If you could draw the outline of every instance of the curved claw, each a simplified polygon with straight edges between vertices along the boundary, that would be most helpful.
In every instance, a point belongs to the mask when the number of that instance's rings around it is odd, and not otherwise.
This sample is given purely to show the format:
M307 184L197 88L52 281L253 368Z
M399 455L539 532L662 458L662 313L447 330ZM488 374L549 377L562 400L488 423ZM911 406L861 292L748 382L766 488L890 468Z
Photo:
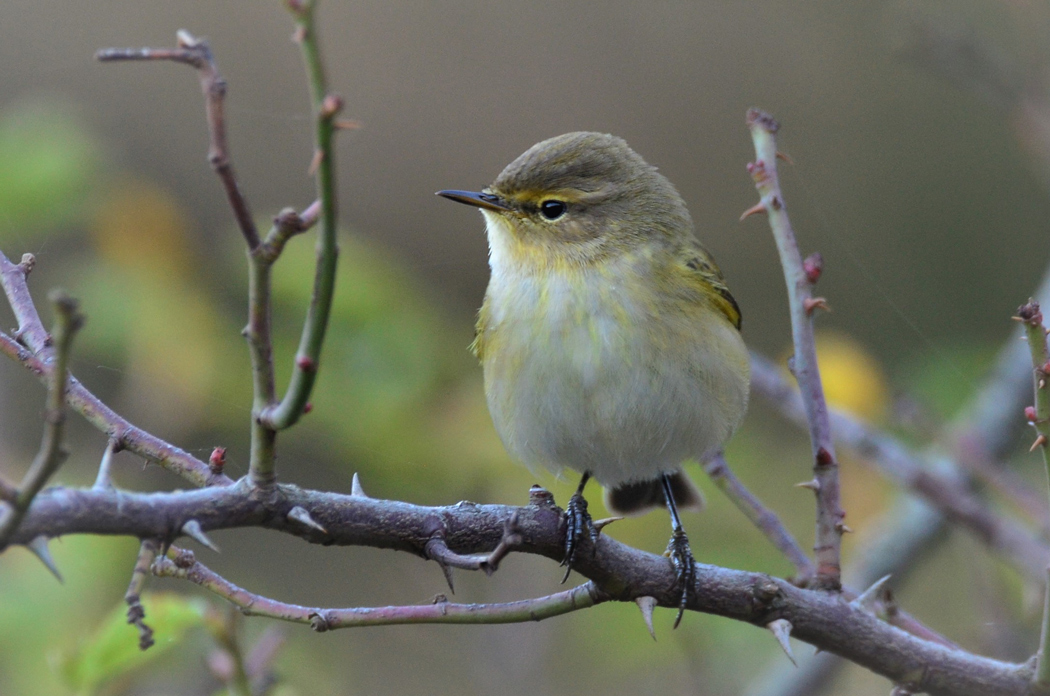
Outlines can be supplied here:
M596 528L588 511L588 505L581 493L578 492L571 497L565 510L566 522L565 555L560 565L566 567L566 573L561 581L563 585L568 578L582 537L586 530L592 542L592 553L597 542L600 530Z
M677 628L681 622L690 594L696 583L696 564L686 534L680 529L675 531L668 545L667 551L674 568L676 577L676 587L682 588L677 614L673 628Z

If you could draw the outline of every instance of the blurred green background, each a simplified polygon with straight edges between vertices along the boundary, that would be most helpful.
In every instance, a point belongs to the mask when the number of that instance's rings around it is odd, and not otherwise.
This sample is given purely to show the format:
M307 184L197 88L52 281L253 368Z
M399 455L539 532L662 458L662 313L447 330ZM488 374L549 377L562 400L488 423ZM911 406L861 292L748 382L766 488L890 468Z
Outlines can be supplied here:
M369 494L435 505L460 501L525 503L531 482L547 485L564 504L575 482L531 473L509 461L487 419L479 370L466 350L488 273L480 216L432 196L440 188L481 188L531 143L572 129L619 134L678 185L744 311L744 337L753 348L783 358L790 340L781 273L764 220L736 221L756 197L744 166L753 155L742 115L754 105L781 119L786 196L804 253L819 249L827 262L820 288L835 312L820 319L829 392L867 417L893 426L903 397L920 431L935 429L969 394L1047 264L1046 221L1050 214L1050 97L1046 73L1050 11L1035 2L508 2L398 3L323 1L320 29L331 85L363 128L339 135L339 186L344 234L337 299L312 413L280 440L280 477L300 485L346 491L356 470ZM277 2L143 1L84 3L48 1L0 5L0 247L12 259L31 251L38 261L30 282L37 297L56 284L79 296L89 320L76 345L74 374L136 424L205 458L215 444L227 446L230 476L245 474L251 386L244 340L246 271L242 245L206 157L206 133L197 79L187 67L164 64L99 65L91 54L107 46L171 46L180 27L209 38L229 87L227 117L234 163L260 224L283 207L312 201L310 120L303 74L288 17ZM723 619L691 614L673 634L671 612L658 612L655 644L633 606L607 605L536 624L484 627L395 627L322 634L291 625L276 663L281 694L736 694L768 665L786 660L767 633ZM128 539L68 538L52 546L66 583L61 586L22 548L0 557L0 694L211 694L219 689L205 664L215 644L201 625L218 602L176 582L152 580L150 588L204 598L181 612L147 664L92 681L82 670L126 588L137 546ZM425 602L447 589L436 565L372 549L320 548L267 531L215 533L222 555L198 550L204 562L240 585L293 603L338 606ZM964 535L954 534L895 590L904 607L971 650L1021 661L1034 651L1040 588L1026 587ZM740 477L782 516L806 547L812 540L812 499L790 486L808 476L808 444L770 410L757 403L727 453ZM785 575L791 568L704 479L710 508L685 520L702 562ZM20 477L38 444L43 389L17 365L0 364L0 473ZM286 379L312 276L312 240L292 241L275 275L278 374ZM457 601L501 601L557 591L560 572L548 561L513 555L493 578L457 573ZM894 495L875 473L847 454L844 458L844 505L861 542ZM58 478L66 485L90 485L105 444L103 435L74 419L71 457ZM655 514L611 527L612 536L654 552L669 536L666 515ZM146 491L182 483L127 453L117 456L117 484ZM886 694L886 681L853 667L832 687L836 694ZM251 618L243 625L248 646L273 623ZM1042 486L1035 457L1020 459L1021 471Z

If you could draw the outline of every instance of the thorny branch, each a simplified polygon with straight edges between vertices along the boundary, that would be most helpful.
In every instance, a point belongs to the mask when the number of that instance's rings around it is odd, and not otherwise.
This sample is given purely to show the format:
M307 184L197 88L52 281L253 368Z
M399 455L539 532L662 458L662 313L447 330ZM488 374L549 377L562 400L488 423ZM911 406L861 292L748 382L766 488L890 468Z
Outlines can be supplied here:
M431 604L369 608L334 608L308 607L281 602L252 593L226 580L196 560L191 551L173 548L168 558L160 560L155 569L156 576L185 579L214 593L230 602L248 616L261 616L310 625L313 630L321 632L342 628L405 624L492 624L537 621L594 606L609 599L590 582L565 591L542 597L505 603L483 604L453 604L439 594Z
M1036 534L1012 517L994 511L958 478L958 472L940 471L926 465L906 447L891 435L877 430L836 409L832 409L829 416L838 440L854 449L878 466L880 470L902 487L918 494L997 553L1002 555L1036 581L1042 583L1050 549ZM797 391L781 376L779 370L767 360L753 355L752 364L752 389L772 402L793 420L802 423L805 418L802 403Z
M66 393L67 404L95 427L117 441L119 447L145 458L199 486L227 485L233 482L228 477L211 471L206 463L197 459L185 451L137 427L111 409L87 389L72 375L68 375ZM17 340L0 331L0 352L15 360L47 384L53 373L53 365L48 359L49 338L30 296L26 282L26 273L20 269L26 262L15 265L0 251L0 282L18 321ZM33 262L31 256L27 255L30 268Z
M775 546L795 566L795 576L792 580L800 586L805 586L812 577L815 570L812 562L792 535L787 530L776 515L745 487L728 466L723 454L720 453L704 464L704 471L715 484Z
M1031 450L1040 450L1044 464L1049 494L1050 490L1050 419L1050 352L1047 342L1047 334L1039 304L1031 300L1018 309L1016 319L1022 323L1025 329L1025 335L1030 351L1033 373L1034 406L1028 406L1025 410L1026 418L1038 433ZM1045 688L1050 687L1050 566L1047 566L1043 618L1039 648L1036 657L1036 670L1033 680L1034 685Z
M133 61L169 61L189 65L198 71L201 89L205 97L210 143L208 159L222 183L239 228L249 248L254 249L259 246L260 240L250 208L240 189L229 155L225 126L224 109L226 82L218 72L210 47L207 42L181 30L177 36L178 44L176 49L105 49L98 52L95 57L102 62Z
M954 477L961 477L965 472L998 488L989 478L1005 470L997 463L1014 445L1018 413L1031 390L1031 364L1027 357L1027 345L1017 340L1008 340L973 396L932 446L911 456L917 467L927 467ZM858 560L847 574L847 580L865 588L889 573L898 581L909 572L918 560L944 536L948 528L946 514L928 501L907 495L882 516L882 522L870 525L872 532L854 555ZM776 665L760 678L760 687L747 692L753 696L812 696L826 692L835 672L847 663L829 654L818 654L808 658L800 657L799 668L788 671ZM767 379L776 376L776 369L764 358L753 354L754 391L787 412L788 417L805 428L799 405L789 405L787 397L791 390L784 379ZM904 445L890 450L862 450L865 459L882 468L878 456L904 451ZM1036 297L1050 299L1050 273L1048 269L1035 293ZM1022 499L1012 498L1020 507L1033 514L1026 494ZM1034 514L1040 520L1046 513L1042 496L1037 496L1040 505ZM858 447L864 443L840 439L839 445ZM842 435L842 428L836 426L836 435Z
M796 575L790 579L796 586L805 587L813 572L813 565L791 533L786 528L776 514L762 503L733 473L721 453L710 460L703 468L715 484L774 545L796 568ZM892 612L881 611L888 606L880 600L875 603L881 614L892 624L915 635L940 644L955 647L954 643L927 627L907 613L895 608ZM879 579L892 573L892 571L873 576L869 574L861 579L859 587L866 588L876 584ZM843 585L842 594L848 600L856 599L862 593Z
M561 510L545 502L518 508L467 504L433 509L401 502L304 490L284 484L258 490L244 480L236 485L170 493L134 493L111 490L49 489L37 498L12 542L25 543L38 536L78 533L135 535L144 538L175 539L187 520L196 520L203 530L255 526L282 531L325 545L361 545L406 551L424 558L426 546L433 536L435 518L443 523L445 544L457 554L471 554L492 550L503 540L508 520L516 513L519 541L515 550L559 560L563 553L563 520ZM932 694L987 696L1026 693L1033 667L991 660L915 637L877 618L865 602L850 603L839 595L803 589L768 575L697 564L697 580L687 608L764 626L781 618L793 625L792 636L863 665L899 683L909 683ZM630 601L651 596L658 606L677 608L674 571L666 558L634 549L601 534L593 551L573 567L613 601ZM296 522L289 513L301 507L324 531Z
M280 212L264 241L260 239L246 199L239 186L228 151L224 110L226 83L219 73L208 43L184 31L178 32L176 49L105 49L96 54L100 61L164 60L192 65L198 72L205 103L210 142L208 158L224 186L228 200L248 248L249 270L249 292L248 323L243 332L249 343L254 391L249 471L254 484L269 485L275 481L276 431L293 425L305 409L314 379L333 294L337 253L333 150L334 118L343 106L340 98L327 94L313 23L313 3L293 3L289 5L298 22L297 41L302 45L313 97L317 126L316 166L319 199L299 216L291 208ZM322 223L315 288L289 390L282 403L276 400L271 324L271 269L289 238L310 229L320 217Z
M56 290L49 294L55 316L55 326L48 340L47 360L51 363L51 374L44 417L45 426L42 441L38 452L17 490L13 501L8 505L6 514L0 521L0 550L6 547L9 539L17 528L35 497L65 460L68 454L62 445L65 422L65 405L68 367L73 338L83 323L83 316L79 314L77 303L62 291ZM24 272L28 273L28 264L23 264Z
M769 114L753 109L747 113L747 121L755 146L756 160L748 166L761 200L756 206L743 214L742 219L753 213L763 212L767 215L778 250L787 285L794 349L792 371L798 383L810 429L814 461L812 489L816 498L816 526L814 551L817 564L814 586L836 591L841 586L841 535L849 529L844 523L845 512L841 509L837 463L826 402L816 357L812 314L816 308L828 308L825 301L812 295L813 282L800 255L778 180L776 163L778 155L775 137L780 126Z
M332 609L300 607L257 596L216 575L183 550L157 559L158 550L184 534L210 546L205 531L255 525L294 534L315 543L370 546L407 551L449 566L490 571L512 550L561 558L564 532L562 514L546 491L534 490L527 508L464 504L436 509L366 498L357 484L350 497L275 484L274 433L295 423L304 411L316 374L332 298L337 253L333 137L343 100L328 92L316 40L312 1L289 0L310 83L316 126L316 149L311 169L317 176L318 200L300 215L282 210L265 240L261 240L228 158L223 111L225 87L206 43L181 31L176 49L107 50L99 53L99 60L171 60L196 67L205 96L211 146L208 152L249 249L251 285L247 334L256 378L250 479L234 484L221 473L221 454L213 467L131 426L88 392L67 373L60 331L52 340L40 322L24 281L33 258L16 266L0 254L0 280L20 325L15 339L0 333L0 350L50 383L49 415L67 402L111 437L104 462L121 447L140 453L208 489L144 495L115 490L101 473L94 489L39 491L58 464L46 437L29 486L0 485L0 497L16 512L24 502L22 524L9 513L0 527L0 536L46 554L46 538L73 533L132 535L144 539L126 596L130 621L139 627L143 646L150 640L138 598L148 572L190 580L222 596L246 612L310 623L317 631L345 626L424 622L487 623L541 619L607 601L637 601L650 627L652 606L675 607L680 599L668 559L627 547L603 535L573 568L591 580L583 586L547 597L495 605L467 605L444 602L418 607ZM922 690L934 694L1028 694L1033 666L1010 664L968 654L929 631L926 639L900 630L879 617L879 584L857 597L801 588L766 575L699 565L688 607L771 628L783 643L788 634L883 674L910 692ZM830 423L814 356L810 315L826 303L812 296L813 269L799 257L776 178L775 120L759 111L748 113L757 156L750 168L762 200L752 211L769 213L788 281L795 340L794 372L805 397L800 402L812 430L818 513L814 588L839 590L839 548L843 525ZM275 400L269 320L269 269L288 239L317 223L320 227L317 275L289 390L281 401ZM1040 540L1026 537L1019 525L993 517L956 479L928 479L876 433L858 436L895 465L899 477L1017 561L1027 552L1042 560L1047 550ZM814 566L772 514L717 462L711 475L795 564L801 578L814 574Z

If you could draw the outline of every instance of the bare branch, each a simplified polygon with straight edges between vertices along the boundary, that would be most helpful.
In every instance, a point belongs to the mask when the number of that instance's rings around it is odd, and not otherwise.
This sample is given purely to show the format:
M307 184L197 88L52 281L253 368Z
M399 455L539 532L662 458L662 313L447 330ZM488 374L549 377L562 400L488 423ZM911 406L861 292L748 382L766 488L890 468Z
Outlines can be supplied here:
M332 608L308 607L286 603L254 594L228 581L195 560L192 552L173 548L170 553L171 558L159 561L155 567L156 575L188 580L228 600L248 616L261 616L310 625L315 631L322 632L333 629L385 625L442 623L447 624L492 624L537 621L593 606L609 599L590 582L572 589L543 597L506 603L484 604L457 604L449 602L440 596L433 604L368 608Z
M816 586L834 590L840 588L840 566L841 536L846 529L843 523L845 514L840 505L838 471L827 408L816 357L811 315L814 308L826 304L823 298L813 298L811 277L803 263L787 213L777 174L777 148L775 138L779 125L772 117L758 110L748 110L747 121L755 145L756 159L748 168L761 198L759 205L767 214L780 257L787 285L794 347L792 370L798 382L810 430L814 462L814 479L816 483L816 529L814 550L817 566L814 581Z
M1050 557L1050 548L1036 535L1013 518L992 511L987 504L967 489L956 472L935 469L893 437L872 428L840 410L831 409L830 416L838 440L854 449L878 466L881 471L901 486L914 492L920 496L1039 583L1043 582L1046 564ZM800 424L806 423L802 401L797 392L768 360L752 354L752 392L766 398L792 420Z
M812 563L791 534L773 511L766 507L733 473L722 455L718 455L703 467L713 481L748 518L796 567L796 576L790 580L798 586L805 586L814 571ZM896 611L888 620L894 625L922 638L948 646L956 647L954 643L924 625L906 612ZM842 595L851 601L861 593L844 586ZM860 587L870 585L871 581L862 579Z
M229 156L224 115L224 103L226 88L225 80L220 76L209 45L205 40L194 37L187 32L181 31L177 34L178 46L174 49L105 49L98 52L95 57L102 62L135 61L169 61L190 65L197 70L201 87L205 100L210 141L208 159L221 181L239 228L250 250L259 246L260 238L247 202L239 187Z
M158 542L154 539L144 539L141 543L139 551L128 588L125 594L125 602L128 606L127 617L128 623L136 626L139 632L139 646L141 650L146 650L154 644L152 629L145 622L145 612L141 602L141 596L142 590L151 572L151 567L157 555L159 548Z
M423 557L437 517L444 522L448 547L461 555L493 550L504 536L507 521L516 512L521 540L516 550L560 560L563 554L563 523L560 509L542 504L516 508L491 505L461 505L437 508L301 489L281 484L260 491L244 480L236 485L167 493L142 494L108 490L48 489L38 496L12 541L23 544L42 534L61 535L76 533L133 535L142 538L172 538L184 520L196 519L207 529L259 526L279 530L320 543L398 549ZM931 694L986 696L1025 694L1032 672L1031 666L1010 664L984 658L917 638L847 603L838 594L802 589L767 575L697 564L695 588L689 594L688 609L728 617L762 627L781 617L791 622L795 638L844 657L896 681L914 683ZM593 557L580 558L573 569L593 581L597 589L617 601L631 601L644 596L654 597L660 607L677 608L680 599L672 566L665 557L633 549L602 534L598 539ZM288 520L287 513L297 505L302 507L328 531L325 535Z
M795 567L795 576L792 581L804 587L813 576L815 569L812 562L774 512L768 508L754 495L743 484L730 469L722 453L720 453L704 464L704 470L715 484L773 544Z
M137 427L111 409L90 392L73 376L69 374L65 397L69 406L95 427L117 441L125 449L149 460L199 486L228 485L233 481L222 474L213 473L205 462L199 460L183 450ZM20 324L19 335L21 343L0 332L0 352L15 360L46 383L51 379L53 364L50 359L51 339L42 324L28 291L23 264L15 265L0 251L0 282Z

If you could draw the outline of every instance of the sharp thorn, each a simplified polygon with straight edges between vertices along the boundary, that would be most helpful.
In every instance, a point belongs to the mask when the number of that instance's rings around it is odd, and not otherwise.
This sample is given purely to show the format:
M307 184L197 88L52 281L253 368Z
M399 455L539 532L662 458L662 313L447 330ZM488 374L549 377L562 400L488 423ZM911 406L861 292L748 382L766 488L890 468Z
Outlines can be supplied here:
M836 531L837 531L841 534L853 533L855 531L845 523L839 522L835 526Z
M657 604L657 598L650 596L641 596L634 599L641 612L647 628L654 641L656 640L653 622L653 617L654 609Z
M798 666L797 661L793 654L789 640L790 634L793 628L792 624L787 619L777 619L767 624L766 628L770 630L787 656L796 667Z
M308 175L313 176L316 174L324 158L324 154L322 150L316 149L308 169Z
M48 545L48 537L41 535L36 537L25 546L45 565L45 566L60 583L64 582L63 578L57 567L50 553Z
M764 203L760 202L743 212L738 220L742 221L753 215L767 213L767 209Z
M355 472L353 476L351 494L351 496L363 498L370 498L364 491L361 485L359 475Z
M776 151L776 158L785 162L790 165L794 165L794 161L786 154L780 151Z
M455 594L453 575L453 568L445 563L437 562L442 571L452 594Z
M1036 439L1030 448L1030 452L1034 451L1039 447L1044 447L1048 445L1048 440L1046 436L1041 433Z
M177 46L180 48L197 48L200 44L200 39L199 39L186 30L182 29L176 31Z
M821 487L820 483L815 479L810 480L794 484L794 487L803 488L811 490L815 492L819 491Z
M892 576L888 574L881 578L850 602L850 606L861 610L871 615L875 615L875 604L879 599L885 585Z
M327 535L328 531L324 527L315 520L312 517L306 509L300 506L294 506L287 514L288 519L299 523L307 527L321 532Z
M805 298L803 301L803 308L808 317L812 315L815 309L821 309L831 313L831 309L827 302L826 298L820 297L816 297L814 298Z
M181 529L181 533L192 538L206 547L216 552L219 552L218 547L207 537L198 521L193 518L184 523Z
M602 532L603 528L610 524L625 519L621 516L614 516L612 517L604 518L593 522L593 526L596 534L600 534Z

